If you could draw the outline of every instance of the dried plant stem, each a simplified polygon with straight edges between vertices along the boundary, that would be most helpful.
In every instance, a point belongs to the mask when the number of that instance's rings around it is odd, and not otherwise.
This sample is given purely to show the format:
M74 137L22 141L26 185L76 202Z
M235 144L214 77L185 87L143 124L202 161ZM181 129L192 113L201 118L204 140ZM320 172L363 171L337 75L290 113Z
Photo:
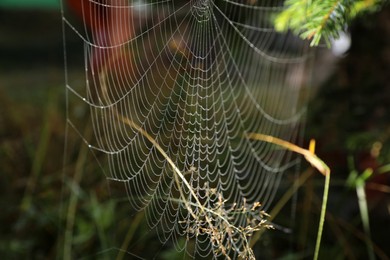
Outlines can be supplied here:
M203 206L203 204L199 201L198 197L193 190L191 186L185 178L183 173L180 171L172 160L165 152L159 144L144 130L133 121L116 113L120 120L137 131L149 140L153 145L167 161L170 165L176 174L174 175L176 184L179 190L181 198L186 205L187 210L189 210L191 215L196 219L197 217L191 208L189 203L185 197L181 188L180 187L180 183L176 176L178 176L184 184L189 190L189 191L194 198L196 202L196 206L200 208L202 212L207 212L211 213L215 215L225 222L230 224L229 221L220 214ZM239 229L233 226L238 232ZM211 225L211 221L209 224Z
M200 209L200 213L204 216L205 220L208 225L209 230L213 235L216 231L213 223L211 218L205 213L209 213L214 216L226 223L226 226L232 229L237 233L244 233L241 229L233 225L222 215L218 212L212 209L205 207L199 200L193 189L186 179L185 179L184 175L178 168L169 156L165 152L159 144L149 134L133 121L116 113L117 117L123 122L129 126L136 130L151 142L161 154L165 158L172 168L175 174L173 174L181 198L186 208L194 219L195 220L199 220L199 216L193 210L191 206L194 206ZM243 251L249 253L248 259L255 259L250 248L250 244L245 235L240 236L244 242L244 246ZM180 182L179 177L182 182L186 186L196 202L195 204L188 201L183 192ZM230 258L223 249L222 252L228 260ZM217 237L216 241L220 242Z
M298 146L282 139L267 135L256 133L250 133L246 135L248 139L263 141L277 145L285 148L292 151L300 154L304 156L307 161L321 173L325 176L330 174L330 170L328 166L319 158L315 155L314 151L312 151L313 147L313 141L311 144L311 148L309 149L305 149Z
M315 155L314 150L314 140L310 144L310 149L305 149L300 147L287 141L272 136L256 133L250 133L245 136L249 139L267 142L272 143L292 151L300 154L304 156L307 161L321 173L325 176L325 179L323 196L320 216L315 249L313 259L316 260L318 259L323 229L325 217L328 195L330 180L330 170L328 166L320 159Z

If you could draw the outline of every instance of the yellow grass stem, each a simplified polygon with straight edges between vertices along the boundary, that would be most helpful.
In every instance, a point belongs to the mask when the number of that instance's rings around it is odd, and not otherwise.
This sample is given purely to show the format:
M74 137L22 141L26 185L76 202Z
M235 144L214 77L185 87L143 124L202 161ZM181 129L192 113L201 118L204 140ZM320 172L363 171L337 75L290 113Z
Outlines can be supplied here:
M249 133L245 136L249 139L267 142L280 146L284 148L300 154L304 156L307 161L321 173L325 176L325 179L323 196L320 216L314 255L313 259L317 260L318 258L322 235L325 218L326 208L327 203L330 180L330 168L319 158L314 154L315 146L314 141L311 141L310 146L308 150L300 147L287 141L272 136L256 133Z

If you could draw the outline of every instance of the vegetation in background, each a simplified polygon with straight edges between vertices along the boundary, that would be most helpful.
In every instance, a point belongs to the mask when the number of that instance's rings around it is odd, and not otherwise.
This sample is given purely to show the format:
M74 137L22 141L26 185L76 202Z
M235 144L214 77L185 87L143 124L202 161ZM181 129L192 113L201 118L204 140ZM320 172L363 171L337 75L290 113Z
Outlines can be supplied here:
M340 32L346 30L348 24L357 16L363 13L371 12L379 10L380 6L384 4L386 0L285 0L285 10L278 15L275 20L275 28L280 31L285 31L289 29L304 39L310 40L313 47L319 44L321 39L324 39L329 47L331 39L338 39Z

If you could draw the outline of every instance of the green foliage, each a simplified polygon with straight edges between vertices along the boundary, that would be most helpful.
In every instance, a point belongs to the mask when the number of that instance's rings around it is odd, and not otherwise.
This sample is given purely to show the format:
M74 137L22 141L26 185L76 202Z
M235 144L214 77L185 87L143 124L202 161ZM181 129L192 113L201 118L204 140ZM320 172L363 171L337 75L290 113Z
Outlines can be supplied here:
M285 5L285 10L278 15L275 20L275 28L279 31L285 31L289 29L302 38L311 41L311 46L317 46L323 37L328 46L330 45L330 39L336 39L339 37L339 33L345 29L347 24L355 17L359 14L364 12L377 10L383 0L286 0Z

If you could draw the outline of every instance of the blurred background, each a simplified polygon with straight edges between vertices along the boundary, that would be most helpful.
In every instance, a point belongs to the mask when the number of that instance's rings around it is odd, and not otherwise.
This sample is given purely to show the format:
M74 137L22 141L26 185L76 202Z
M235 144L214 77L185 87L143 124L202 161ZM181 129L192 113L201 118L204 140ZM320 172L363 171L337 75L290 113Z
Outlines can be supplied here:
M154 233L149 231L141 213L129 212L126 202L112 199L117 197L115 186L108 186L100 167L77 135L69 134L65 143L66 111L63 43L60 7L58 0L1 0L0 5L0 242L0 256L4 259L103 258L149 258L165 259L184 258L168 245L160 245ZM315 65L328 76L323 80L310 101L305 137L317 139L317 154L332 168L332 177L320 259L367 259L374 254L377 259L389 259L390 253L388 238L390 230L390 9L389 5L379 12L358 18L349 28L353 44L343 57L331 57L332 62L328 63L320 53ZM258 259L305 259L314 247L324 179L318 174L312 174L299 191L296 206L296 226L292 235L270 231L254 247ZM77 73L82 80L84 71L73 70L71 63L67 70L77 81ZM290 213L281 212L279 221L290 218ZM84 54L76 50L66 55L80 56ZM66 38L71 50L73 39ZM71 256L65 252L72 247ZM366 203L367 213L363 210ZM126 248L126 252L117 249Z

